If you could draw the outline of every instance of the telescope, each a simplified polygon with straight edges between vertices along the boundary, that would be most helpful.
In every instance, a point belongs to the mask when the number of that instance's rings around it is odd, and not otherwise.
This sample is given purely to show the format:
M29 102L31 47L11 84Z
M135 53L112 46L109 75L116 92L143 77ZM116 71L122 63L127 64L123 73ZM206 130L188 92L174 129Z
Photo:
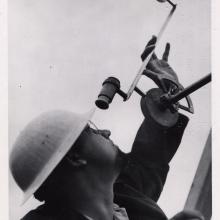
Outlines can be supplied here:
M207 84L211 81L211 73L185 88L179 84L178 87L180 91L174 94L167 92L166 93L160 88L154 88L149 90L146 94L141 91L137 86L133 89L141 96L146 98L141 100L141 106L147 106L147 108L142 108L143 113L150 116L157 122L161 125L167 127L171 127L177 122L178 118L178 110L181 109L194 114L194 109L193 104L189 95ZM98 98L95 102L96 106L102 109L108 109L110 104L112 101L116 93L122 97L124 101L128 100L127 94L120 89L120 80L114 77L109 77L103 82L101 91L98 96ZM188 106L183 106L178 102L183 99L186 98Z
M132 95L133 91L137 92L141 96L146 98L141 100L141 106L145 105L148 108L142 108L143 113L149 115L157 122L161 125L167 127L171 127L177 122L178 118L178 110L181 109L194 114L194 109L192 101L189 95L205 85L211 81L211 73L196 82L185 88L178 82L174 80L166 73L161 76L157 74L153 75L154 81L156 80L162 84L165 81L169 83L173 84L177 92L166 91L162 88L158 88L150 89L146 94L139 89L137 85L139 81L144 74L146 70L147 65L151 59L157 45L168 24L176 9L177 5L169 0L156 0L162 3L167 2L171 7L171 9L159 32L157 36L157 40L154 48L143 61L143 62L134 79L127 93L126 93L120 89L120 80L114 77L110 77L105 80L102 85L102 88L95 103L98 108L103 109L108 109L111 102L116 94L120 95L126 102ZM185 98L188 106L183 106L178 102L184 98Z

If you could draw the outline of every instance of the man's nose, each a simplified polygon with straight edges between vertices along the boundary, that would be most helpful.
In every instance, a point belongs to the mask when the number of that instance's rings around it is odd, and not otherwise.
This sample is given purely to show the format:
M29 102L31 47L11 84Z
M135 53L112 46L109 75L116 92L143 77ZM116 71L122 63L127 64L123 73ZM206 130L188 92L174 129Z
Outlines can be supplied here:
M100 132L103 137L108 138L110 137L111 133L109 130L101 130Z

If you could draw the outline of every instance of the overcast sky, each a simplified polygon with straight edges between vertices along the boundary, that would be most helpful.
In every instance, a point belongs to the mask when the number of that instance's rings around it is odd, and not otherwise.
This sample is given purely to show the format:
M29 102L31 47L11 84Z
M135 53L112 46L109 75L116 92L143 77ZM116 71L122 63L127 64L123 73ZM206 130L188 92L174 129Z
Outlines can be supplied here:
M54 109L65 109L77 112L85 112L94 106L94 102L101 88L102 82L109 76L115 76L120 79L123 91L127 90L141 64L140 56L145 45L152 35L157 34L170 8L169 4L161 4L154 0L119 0L115 1L109 0L64 0L60 1L44 0L14 0L9 2L9 145L10 149L19 133L28 122L42 112ZM169 62L178 74L181 83L186 86L211 72L210 59L210 0L185 0L177 1L178 7L156 51L160 57L168 40L171 44L171 50ZM211 126L210 113L210 84L191 95L195 109L195 115L186 114L191 118L185 133L181 146L172 162L168 179L159 203L167 215L171 216L183 208L194 174ZM93 120L99 128L109 128L112 132L112 139L127 153L130 149L137 130L143 118L139 106L140 97L134 93L129 102L123 102L121 98L116 96L108 111L97 110ZM10 176L10 197L14 199L10 201L11 213L11 220L21 217L38 203L31 198L22 208L18 207L21 192ZM139 85L145 92L155 85L148 79L143 77Z

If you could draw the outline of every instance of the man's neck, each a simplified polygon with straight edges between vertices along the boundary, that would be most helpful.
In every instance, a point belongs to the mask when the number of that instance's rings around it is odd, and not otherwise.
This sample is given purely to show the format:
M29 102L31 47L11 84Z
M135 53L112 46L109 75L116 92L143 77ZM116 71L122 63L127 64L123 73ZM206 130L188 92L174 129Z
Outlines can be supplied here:
M82 173L78 174L74 177L75 181L72 186L66 193L65 192L66 196L63 200L67 201L62 204L69 209L74 210L95 220L113 220L113 198L114 200L113 186L115 179L113 178L106 179L98 176L92 172L88 172L88 175Z
M96 187L94 190L94 187L89 189L89 186L86 191L85 189L84 192L86 193L81 193L81 201L78 207L78 211L85 215L90 217L95 220L112 220L113 218L113 191L113 186L105 186L107 187L101 186L103 187Z

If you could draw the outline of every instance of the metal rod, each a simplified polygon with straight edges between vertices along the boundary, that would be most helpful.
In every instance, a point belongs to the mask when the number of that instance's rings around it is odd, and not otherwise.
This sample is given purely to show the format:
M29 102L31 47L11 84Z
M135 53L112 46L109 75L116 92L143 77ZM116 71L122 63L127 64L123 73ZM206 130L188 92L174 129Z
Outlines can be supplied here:
M209 74L198 81L187 87L179 93L178 94L171 97L170 98L168 101L170 102L168 103L175 103L184 98L190 94L197 90L211 81L211 73Z
M127 98L127 94L121 90L120 89L116 92L124 99L124 102Z
M174 7L176 6L174 3L169 0L167 0L168 3Z
M169 14L163 24L157 36L157 41L154 49L147 57L143 62L138 72L129 89L127 93L127 97L126 100L128 100L133 92L143 73L143 72L146 68L146 67L150 60L155 50L157 45L161 38L161 37L165 30L176 8L176 5L174 5L171 10Z
M160 39L161 39L162 35L164 32L167 26L170 21L171 17L172 17L174 12L175 12L177 5L173 5L173 6L170 12L162 26L157 36L157 43L156 43L157 45Z
M134 89L140 96L144 97L146 95L137 87L134 88Z

